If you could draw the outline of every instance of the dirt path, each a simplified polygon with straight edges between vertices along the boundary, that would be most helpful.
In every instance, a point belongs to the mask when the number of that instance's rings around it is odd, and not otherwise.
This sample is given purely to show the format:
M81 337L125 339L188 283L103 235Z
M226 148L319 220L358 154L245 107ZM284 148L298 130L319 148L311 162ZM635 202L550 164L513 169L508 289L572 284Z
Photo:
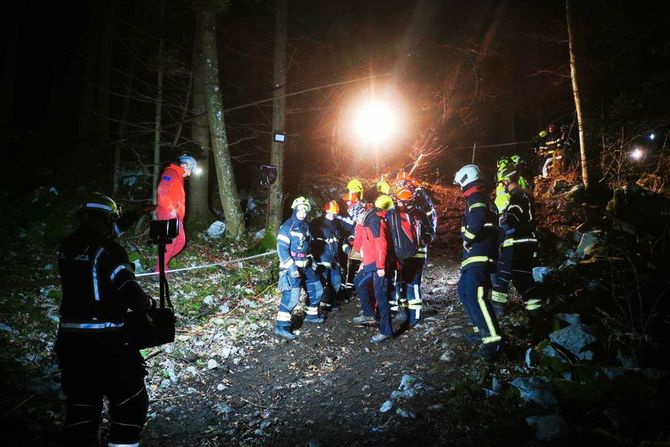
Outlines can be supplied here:
M425 419L425 414L442 410L440 395L447 383L442 381L472 359L462 339L466 323L455 293L455 284L458 277L456 265L444 257L432 258L425 274L426 319L423 324L380 346L371 345L368 340L376 329L356 327L350 321L359 310L355 299L330 314L326 325L302 327L298 341L286 343L266 334L271 342L260 346L236 365L229 361L203 375L180 386L182 398L154 402L150 410L157 416L151 419L143 436L145 445L190 445L231 444L297 445L374 444L411 437L416 440L436 433L417 433L416 419ZM380 407L399 386L402 375L416 377L420 390L414 398L395 400L392 410L381 414ZM439 360L446 351L450 352L448 361ZM406 417L396 412L403 410L413 413Z

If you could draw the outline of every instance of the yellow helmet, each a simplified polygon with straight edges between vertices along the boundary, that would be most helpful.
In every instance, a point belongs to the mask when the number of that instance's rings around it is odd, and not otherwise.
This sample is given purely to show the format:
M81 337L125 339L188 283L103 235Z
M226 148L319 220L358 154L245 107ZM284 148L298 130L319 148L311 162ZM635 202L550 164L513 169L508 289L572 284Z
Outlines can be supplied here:
M380 180L376 185L378 192L382 192L381 193L389 196L391 188L388 182L384 180Z
M354 193L361 193L364 191L363 186L360 180L354 178L350 180L347 184L347 188L349 192Z
M392 198L388 195L383 194L385 195L380 195L375 201L375 207L384 210L388 210L394 207L394 204Z

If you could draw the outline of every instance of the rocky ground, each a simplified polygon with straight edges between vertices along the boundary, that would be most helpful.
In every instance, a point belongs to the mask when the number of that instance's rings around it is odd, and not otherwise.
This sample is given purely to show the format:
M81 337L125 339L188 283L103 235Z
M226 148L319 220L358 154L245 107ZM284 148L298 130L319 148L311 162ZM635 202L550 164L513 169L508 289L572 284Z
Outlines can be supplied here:
M585 208L570 206L569 189L538 200L545 222L542 238L550 242L552 259L542 259L550 265L548 339L536 346L529 344L526 317L516 296L510 314L501 321L508 342L496 363L486 363L473 357L474 348L464 340L470 330L455 292L460 254L458 230L462 206L454 189L432 187L440 209L440 236L432 248L424 282L425 322L377 347L368 342L375 328L353 326L351 319L359 312L355 297L330 312L324 326L301 325L302 308L294 314L300 338L288 343L272 335L277 299L275 257L170 275L170 285L179 321L177 340L169 345L144 351L148 369L147 383L151 400L149 418L143 437L143 445L418 445L558 445L583 439L594 445L637 445L643 440L668 441L666 399L669 395L664 364L656 366L623 348L641 344L636 327L619 323L615 312L599 300L596 307L586 305L590 296L613 295L606 290L608 274L628 278L608 252L630 250L619 237L613 249L607 249L605 231L595 233L576 223ZM59 289L56 278L54 250L59 237L48 227L69 217L60 210L68 200L44 190L32 206L38 219L15 219L16 227L2 239L6 250L0 286L0 372L2 376L0 422L7 434L27 445L58 445L58 425L62 420L62 398L58 383L58 370L51 353L58 317ZM223 243L202 233L191 235L188 248L178 259L180 268L242 257L254 246L253 236L244 244ZM137 264L146 267L154 263L149 249L131 238L125 242ZM141 283L155 295L157 285L144 278Z

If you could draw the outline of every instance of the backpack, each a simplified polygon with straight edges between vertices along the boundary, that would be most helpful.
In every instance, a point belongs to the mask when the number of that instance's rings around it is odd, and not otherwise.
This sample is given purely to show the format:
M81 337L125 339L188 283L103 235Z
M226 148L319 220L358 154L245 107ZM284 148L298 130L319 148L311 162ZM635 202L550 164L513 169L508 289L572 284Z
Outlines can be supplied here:
M387 211L386 218L389 225L389 230L396 257L401 261L412 257L418 252L419 246L415 222L413 218L408 213L400 212L395 209Z

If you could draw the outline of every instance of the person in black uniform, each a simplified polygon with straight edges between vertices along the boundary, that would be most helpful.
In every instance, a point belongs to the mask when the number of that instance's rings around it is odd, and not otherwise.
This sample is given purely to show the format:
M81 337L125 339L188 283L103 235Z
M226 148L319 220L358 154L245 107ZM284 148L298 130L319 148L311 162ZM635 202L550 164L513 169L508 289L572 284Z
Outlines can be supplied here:
M82 204L78 212L81 227L64 240L58 250L59 269L63 295L60 311L60 323L55 347L62 375L61 382L66 399L66 413L64 431L65 445L98 445L103 396L108 399L110 426L109 445L139 445L140 434L146 419L148 408L148 397L144 380L146 369L138 348L133 346L124 327L124 318L129 310L142 313L155 308L156 302L142 290L136 280L126 251L113 240L118 233L119 209L111 198L95 192Z

